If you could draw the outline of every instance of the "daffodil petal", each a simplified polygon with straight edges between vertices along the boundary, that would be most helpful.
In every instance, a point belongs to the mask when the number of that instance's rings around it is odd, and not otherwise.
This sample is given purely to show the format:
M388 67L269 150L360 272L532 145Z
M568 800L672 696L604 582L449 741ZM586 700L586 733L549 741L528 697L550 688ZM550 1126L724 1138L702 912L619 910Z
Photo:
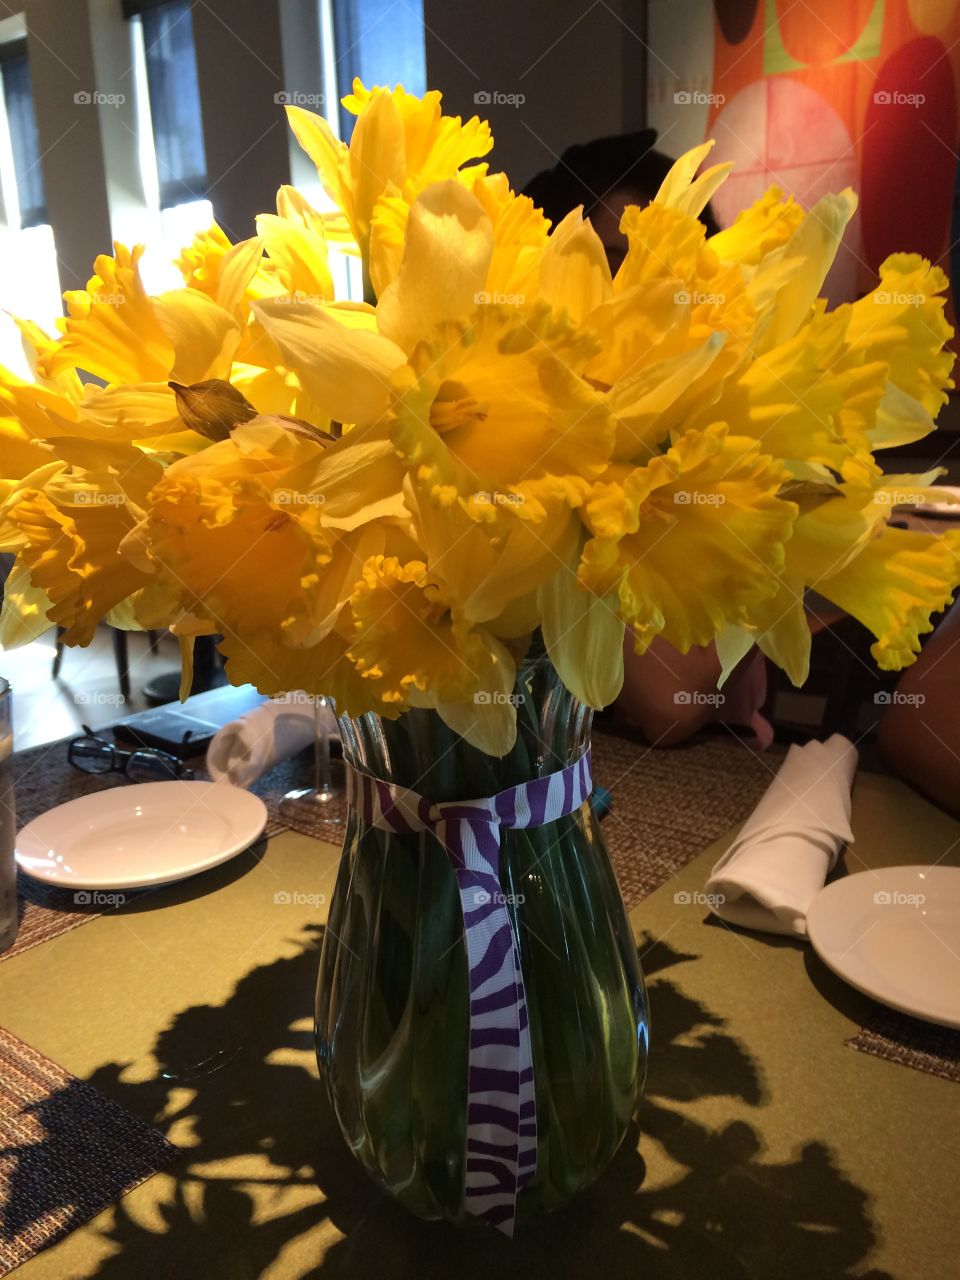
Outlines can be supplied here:
M240 340L240 327L232 314L204 295L184 288L161 295L154 300L155 315L158 323L170 342L175 358L168 378L187 385L213 378L228 379L234 355Z
M756 642L756 636L744 627L728 623L717 634L715 644L721 667L721 672L717 686L720 691L734 670L753 647Z
M809 622L804 607L803 583L800 579L785 577L774 595L752 607L750 611L751 622L756 629L757 644L762 653L784 671L796 687L802 686L808 677L812 642Z
M269 335L277 344L286 363L297 375L331 418L346 423L370 423L379 418L388 406L390 376L404 361L403 352L389 339L369 330L342 323L330 309L309 304L264 300L254 304L254 310Z
M765 351L792 337L808 317L838 250L844 232L857 207L857 198L849 188L840 193L824 196L810 209L784 248L784 257L798 260L803 265L788 280L777 296L776 303L758 350Z
M621 689L624 677L623 644L625 625L617 613L617 596L603 598L584 588L578 581L574 570L563 566L540 589L539 600L542 613L542 631L548 653L565 686L586 705L599 709L614 701Z
M941 536L888 527L869 540L863 550L841 570L823 580L817 590L865 625L877 639L870 649L882 670L898 670L913 663L920 648L919 636L933 630L932 616L948 606L960 581L960 531L950 531Z
M143 245L130 250L117 243L114 258L101 254L95 261L95 273L85 289L65 293L69 314L64 322L65 336L40 362L45 377L75 366L112 383L132 383L167 380L174 361L173 348L157 317L153 301L148 297L139 273L139 262L143 252Z
M54 625L46 613L52 606L52 602L43 590L32 582L29 569L22 558L18 557L4 584L2 611L0 615L0 649L7 650L31 643L47 632Z
M540 294L556 309L564 308L575 323L581 323L612 296L612 280L603 244L590 223L583 220L580 209L576 209L566 216L552 232L541 259L540 278Z
M890 448L909 443L913 443L925 437L935 429L936 423L920 402L891 382L886 386L878 406L873 427L867 432L871 449Z
M418 340L444 321L457 321L475 308L484 290L493 247L493 228L479 201L458 182L451 180L428 187L412 205L408 220L404 256L398 276L385 291L378 304L378 321L381 332L406 352L410 352Z
M715 144L713 139L689 150L674 163L654 198L656 203L677 209L697 218L733 168L732 161L713 166L698 177L694 177L698 169Z
M582 581L599 595L618 591L620 616L633 627L640 652L658 633L681 652L710 643L728 622L745 622L748 608L774 591L798 508L777 495L784 478L783 468L744 437L729 436L723 423L685 434L669 450L640 467L626 468L624 478L598 484L586 507L586 523L595 536L585 546L579 573Z

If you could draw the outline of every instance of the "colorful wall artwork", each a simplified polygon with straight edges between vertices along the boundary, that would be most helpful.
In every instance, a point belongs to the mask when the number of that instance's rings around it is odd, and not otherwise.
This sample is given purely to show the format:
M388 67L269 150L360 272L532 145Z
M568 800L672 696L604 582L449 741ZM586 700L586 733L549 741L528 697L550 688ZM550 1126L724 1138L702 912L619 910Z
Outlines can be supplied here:
M867 288L881 262L893 249L909 247L940 263L951 276L956 311L960 276L957 134L960 109L960 0L712 0L650 0L650 118L661 134L663 148L673 153L705 137L716 137L715 159L734 159L737 170L714 201L721 224L768 186L775 183L809 207L822 193L852 185L860 194L861 206L827 286L834 302L850 298ZM676 26L684 25L687 38L679 41Z

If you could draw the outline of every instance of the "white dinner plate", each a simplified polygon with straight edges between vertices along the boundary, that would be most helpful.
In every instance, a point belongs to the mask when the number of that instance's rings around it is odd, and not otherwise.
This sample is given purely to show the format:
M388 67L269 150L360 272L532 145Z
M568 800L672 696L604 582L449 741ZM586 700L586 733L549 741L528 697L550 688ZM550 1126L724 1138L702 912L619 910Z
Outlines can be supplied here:
M53 808L24 826L16 838L16 861L25 873L45 882L76 889L125 889L164 884L190 876L223 862L247 848L263 831L268 814L261 798L234 786L198 781L163 781L120 786L83 796Z
M960 1028L960 868L903 866L853 874L830 883L816 896L807 913L807 930L812 946L827 965L852 986L895 1009L945 1026Z

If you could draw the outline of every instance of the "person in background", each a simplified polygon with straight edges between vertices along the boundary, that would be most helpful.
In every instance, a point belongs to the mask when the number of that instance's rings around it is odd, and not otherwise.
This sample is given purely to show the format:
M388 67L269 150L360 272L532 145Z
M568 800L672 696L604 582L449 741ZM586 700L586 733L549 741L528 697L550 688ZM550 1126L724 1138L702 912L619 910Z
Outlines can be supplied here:
M637 726L652 745L673 746L685 741L711 721L725 723L764 749L773 739L773 729L761 713L767 689L765 660L757 650L744 659L725 684L720 702L716 693L721 667L715 646L695 647L683 656L663 640L655 639L645 654L636 655L629 631L625 641L625 680L616 706ZM633 204L646 205L655 197L674 160L655 149L657 131L650 129L573 146L565 150L555 166L536 175L523 190L555 225L580 204L604 245L611 270L615 275L626 253L628 244L619 227L624 208ZM708 205L701 215L709 236L720 230Z
M879 726L879 746L885 765L950 812L960 813L960 602L959 598L941 621L923 648L915 664L905 670Z

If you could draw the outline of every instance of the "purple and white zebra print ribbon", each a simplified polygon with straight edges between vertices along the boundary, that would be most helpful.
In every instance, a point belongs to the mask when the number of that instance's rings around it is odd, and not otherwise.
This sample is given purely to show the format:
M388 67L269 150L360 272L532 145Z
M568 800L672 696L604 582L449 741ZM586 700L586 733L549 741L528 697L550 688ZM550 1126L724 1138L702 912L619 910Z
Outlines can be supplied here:
M500 830L539 827L577 810L592 790L590 750L569 767L486 798L435 804L412 790L398 787L351 767L347 771L347 800L363 820L383 830L398 833L431 832L443 847L456 875L461 902L470 981L470 1041L469 1045L465 1193L468 1212L513 1235L517 1190L536 1173L537 1129L532 1052L519 950L500 880Z

